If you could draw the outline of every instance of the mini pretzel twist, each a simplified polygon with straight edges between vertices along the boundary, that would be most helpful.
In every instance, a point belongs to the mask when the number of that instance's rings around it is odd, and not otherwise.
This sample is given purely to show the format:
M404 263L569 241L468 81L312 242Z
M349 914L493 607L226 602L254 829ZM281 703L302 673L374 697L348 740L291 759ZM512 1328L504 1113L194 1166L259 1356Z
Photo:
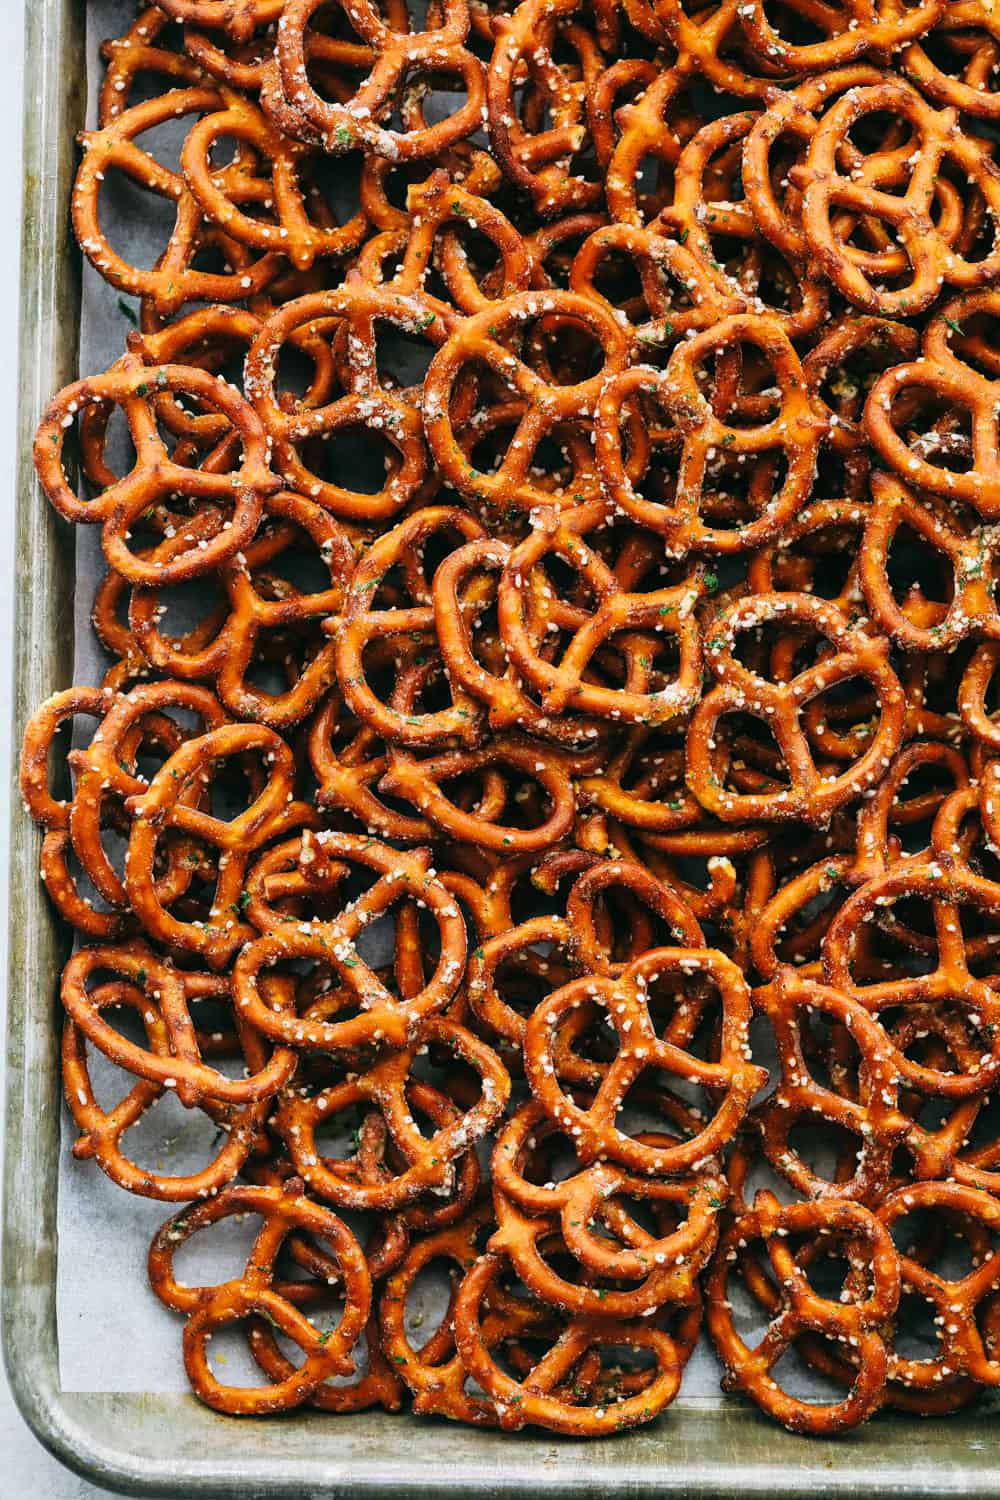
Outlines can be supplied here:
M838 808L879 781L903 737L904 693L888 662L887 642L850 627L838 609L811 595L775 594L744 599L719 614L706 644L708 663L718 683L702 700L692 718L688 734L688 784L701 805L725 822L799 818L823 827ZM860 676L873 684L880 720L865 752L841 774L822 775L798 718L805 704L835 684ZM719 748L720 720L734 712L746 712L764 720L781 751L789 782L779 790L739 792L727 789ZM816 630L832 648L811 667L785 682L772 683L740 664L733 651L738 635L771 620L797 621Z
M859 1204L840 1198L782 1206L769 1191L760 1190L751 1209L737 1217L723 1233L708 1278L707 1325L716 1349L725 1366L724 1386L744 1392L791 1431L820 1435L842 1432L867 1418L882 1402L890 1357L879 1328L895 1313L900 1293L900 1264L893 1242L882 1222ZM809 1331L850 1343L857 1357L857 1368L849 1395L838 1403L814 1404L785 1392L769 1372L798 1337ZM762 1239L780 1294L780 1305L758 1344L752 1349L737 1331L727 1290L731 1268L743 1246ZM816 1293L785 1239L789 1233L843 1237L854 1255L861 1256L871 1285L868 1295L835 1302Z

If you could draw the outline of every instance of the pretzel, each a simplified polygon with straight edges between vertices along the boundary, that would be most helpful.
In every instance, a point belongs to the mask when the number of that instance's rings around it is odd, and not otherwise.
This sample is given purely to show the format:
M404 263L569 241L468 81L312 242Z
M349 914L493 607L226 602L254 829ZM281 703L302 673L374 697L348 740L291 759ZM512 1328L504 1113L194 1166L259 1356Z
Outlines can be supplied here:
M781 1206L771 1193L761 1189L752 1208L734 1220L722 1234L708 1277L707 1325L717 1352L725 1364L724 1387L742 1391L790 1430L818 1435L841 1432L867 1419L882 1401L890 1357L879 1329L895 1312L900 1293L900 1264L890 1236L881 1222L860 1205L843 1198ZM851 1389L842 1402L815 1405L785 1393L769 1373L795 1338L808 1331L851 1343L859 1362ZM869 1295L838 1302L817 1295L782 1236L790 1233L841 1235L852 1246L863 1246L872 1288ZM753 1350L736 1330L728 1296L729 1271L740 1247L762 1238L781 1294L780 1309Z
M457 1157L486 1132L504 1109L510 1080L496 1055L466 1030L437 1016L426 1021L422 1037L449 1048L482 1076L481 1099L466 1113L436 1104L438 1128L431 1137L424 1136L413 1122L407 1097L412 1097L414 1107L436 1106L414 1078L408 1095L407 1085L416 1049L412 1047L393 1053L353 1083L329 1090L308 1101L295 1093L284 1098L273 1122L285 1141L296 1170L320 1196L343 1207L395 1209L428 1190L451 1186ZM316 1156L315 1126L360 1100L370 1100L383 1114L392 1140L407 1164L403 1170L376 1183L356 1182L350 1163Z
M921 38L914 39L904 48L899 62L910 81L938 105L949 105L973 117L990 120L998 116L998 102L988 83L997 55L997 26L991 7L980 0L959 0L947 7L926 39L955 52L960 71L957 77L948 72L929 53ZM892 0L893 8L898 9L897 0Z
M934 504L932 498L922 501L894 477L876 473L872 480L874 504L865 529L860 574L866 597L876 619L897 644L926 651L953 649L968 634L994 639L1000 627L992 592L995 537L991 527L979 525L964 527L945 503ZM917 586L912 587L904 609L895 600L887 573L889 554L895 533L903 525L936 549L953 570L954 582L951 601L946 608L925 606L923 613L934 617L933 624L923 625L918 614Z
M574 524L580 513L571 512L549 528L535 528L527 539L509 553L498 588L498 620L509 657L518 674L538 692L542 709L553 717L565 710L627 722L662 723L686 714L694 704L700 667L699 634L693 614L702 583L696 572L676 587L640 593L626 591L581 534L585 526ZM558 663L544 658L526 620L534 573L548 556L559 557L571 567L596 601L594 612L587 611ZM622 649L635 632L639 672L628 662L623 688L592 686L583 679L594 656L601 648L620 641ZM666 632L676 639L680 661L676 677L656 690L650 681L650 657L640 653L657 651L655 632Z
M459 687L450 690L451 704L445 709L424 713L404 712L378 698L367 681L365 655L373 639L381 643L430 639L433 634L435 617L426 580L418 570L409 580L414 601L395 608L378 608L380 588L387 574L403 560L420 550L435 533L452 531L464 539L482 536L480 525L471 516L456 507L439 506L419 509L377 540L356 567L343 616L325 626L335 638L338 680L347 705L363 722L394 744L436 746L453 739L472 745L478 736L478 710L473 699Z
M284 0L165 0L161 8L171 18L201 26L224 29L237 41L249 41L257 28L280 18L284 7Z
M821 41L799 44L786 41L768 19L762 0L749 0L738 13L750 50L772 67L781 67L794 72L821 72L848 62L867 53L877 56L887 54L929 31L939 20L945 8L943 0L925 0L910 8L891 2L885 5L869 0L853 0L841 7L848 18L842 30L835 30L835 13L830 8L823 17L824 29L834 20L828 36Z
M888 1185L893 1151L906 1130L896 1106L896 1074L894 1060L885 1048L883 1028L854 999L810 981L785 966L768 987L754 991L754 1006L768 1015L774 1031L782 1079L757 1114L763 1152L770 1165L806 1197L821 1201L831 1198L852 1199L869 1205L878 1203ZM846 1028L861 1057L859 1098L855 1101L817 1083L809 1068L801 1038L806 1014L819 1011ZM854 1172L849 1180L828 1181L812 1170L790 1143L790 1134L801 1119L818 1119L858 1137L860 1143Z
M798 817L822 827L846 800L876 783L902 740L903 692L887 661L886 643L849 628L839 610L810 595L778 594L740 601L719 615L707 644L708 665L719 682L702 700L691 721L688 736L688 784L702 806L725 822ZM798 719L799 707L835 683L860 675L872 683L877 698L879 725L862 756L846 771L829 777L819 774ZM789 779L784 789L759 792L730 792L718 774L718 721L725 715L743 709L767 720L783 755ZM811 668L786 682L774 684L743 667L733 655L732 644L740 632L772 619L797 620L816 629L835 649Z
M790 81L784 70L767 64L760 66L756 59L749 59L742 51L744 36L737 0L723 0L715 6L691 15L685 8L684 0L655 0L656 15L679 55L678 67L706 78L717 91L742 98L770 100L782 85ZM746 62L751 62L756 71L747 71Z
M505 660L502 674L486 665L476 653L475 627L477 614L491 602L490 594L467 585L468 578L500 573L507 567L512 554L510 545L502 540L475 537L453 551L437 566L432 583L434 625L443 664L450 680L487 707L490 726L498 732L515 726L547 740L576 745L599 736L598 721L593 718L550 714L528 693L509 662ZM529 581L532 635L540 637L549 620L570 619L571 613L560 601L538 596L550 593L540 581Z
M571 1128L580 1161L586 1164L600 1157L638 1174L661 1174L696 1168L709 1159L731 1133L734 1122L743 1119L751 1097L767 1076L747 1060L744 1051L750 1010L749 995L738 969L722 954L709 949L663 948L651 950L627 966L617 980L594 976L572 981L540 1003L530 1018L524 1036L524 1069L533 1093L551 1118ZM692 1138L666 1147L646 1146L613 1124L622 1100L639 1075L651 1067L718 1091L715 1113ZM723 1004L719 1061L708 1063L657 1036L645 1000L647 987L663 975L704 976L718 989ZM619 1038L619 1053L605 1073L591 1105L585 1108L572 1102L563 1089L552 1065L554 1029L566 1013L590 1000L604 1009Z
M280 491L265 502L266 517L275 526L271 542L261 535L242 558L222 566L221 575L232 610L206 646L193 653L187 640L179 647L161 634L158 623L160 592L152 588L132 597L128 618L144 657L172 677L211 677L221 700L233 714L281 730L302 720L311 712L335 680L334 647L328 642L312 655L287 693L269 693L250 684L246 678L261 637L284 628L297 628L340 611L354 564L354 552L341 526L321 507L289 491ZM280 557L284 546L303 532L315 546L329 575L330 587L305 594L289 584L257 575L257 567Z
M891 317L901 312L912 316L930 306L942 281L970 290L985 285L996 273L998 251L973 262L948 245L931 220L929 210L942 164L952 161L982 196L991 213L1000 205L1000 173L973 138L959 131L954 111L934 111L909 85L888 81L850 91L827 112L812 138L805 165L792 170L792 180L803 189L802 227L810 248L836 286L854 304L869 312ZM888 110L910 123L920 140L919 154L903 195L881 190L878 159L858 183L838 173L837 147L857 121L877 110ZM892 227L908 258L908 279L902 288L877 290L863 267L865 256L832 233L831 208L872 215Z
M170 23L164 9L150 6L140 10L134 22L121 37L107 39L101 44L100 55L106 66L98 100L98 122L102 129L131 105L130 92L136 77L149 72L160 78L196 87L204 82L204 72L195 59L165 45L161 34Z
M714 273L741 301L745 298L757 313L775 318L793 340L817 329L826 317L828 298L825 288L817 282L797 278L793 263L786 263L783 249L772 236L770 247L762 243L749 203L733 201L734 190L713 183L711 178L721 176L730 157L741 167L742 156L734 153L734 146L747 139L757 117L748 111L723 117L701 128L684 147L676 163L672 201L662 211L657 222L679 238L696 259L705 278ZM719 276L713 235L742 247L738 261ZM764 280L781 285L791 305L787 310L762 296Z
M933 850L933 857L901 862L851 895L832 921L823 944L824 971L828 982L852 996L877 1015L886 1005L903 1006L937 1000L939 1005L956 1006L987 1041L976 1063L965 1073L921 1065L894 1046L890 1047L898 1075L921 1092L958 1100L985 1090L1000 1066L1000 1042L993 1037L995 998L990 987L970 973L959 919L962 906L989 913L996 911L998 888L955 860L952 854ZM937 964L930 972L912 977L896 977L871 983L854 975L853 963L858 951L859 927L869 912L889 905L905 896L926 900L935 916Z
M38 475L51 503L66 520L102 525L102 544L109 564L135 584L166 584L196 577L234 556L251 538L260 520L263 499L281 487L268 465L267 441L262 422L234 388L194 368L170 365L149 369L136 360L104 375L81 380L65 388L48 407L36 434L34 453ZM62 463L66 423L91 402L121 404L127 418L137 460L129 472L92 501L83 501L72 491ZM239 434L244 454L235 471L215 474L173 463L157 431L149 392L182 393L223 414ZM133 524L150 506L174 493L232 508L225 527L221 509L215 534L158 567L130 550L127 538Z
M553 1186L538 1187L522 1175L527 1154L554 1128L536 1101L520 1107L498 1138L494 1152L494 1199L499 1227L489 1240L489 1252L508 1256L527 1286L541 1301L571 1314L629 1318L647 1315L665 1303L690 1300L697 1271L712 1251L714 1215L724 1200L725 1186L711 1176L656 1185L605 1164L595 1164ZM639 1284L624 1291L576 1284L557 1274L540 1251L538 1244L550 1236L556 1218L565 1246L587 1271L615 1281L635 1281ZM680 1227L658 1239L644 1230L617 1200L619 1196L658 1204L677 1203L687 1211ZM620 1247L595 1233L590 1227L594 1219L623 1242Z
M210 1407L233 1414L261 1414L291 1409L308 1399L330 1375L353 1373L351 1352L367 1321L371 1299L371 1284L364 1255L349 1229L336 1215L303 1197L301 1184L294 1179L278 1188L231 1186L214 1198L184 1211L161 1227L150 1248L149 1267L151 1285L164 1302L187 1313L183 1341L185 1365L195 1393ZM319 1235L333 1248L345 1287L345 1307L336 1328L322 1335L284 1290L273 1288L273 1262L278 1246L293 1228L306 1228ZM305 1353L305 1360L284 1378L264 1387L224 1386L209 1366L207 1340L216 1330L255 1314L264 1314ZM260 1213L265 1220L242 1276L213 1287L182 1289L172 1275L172 1260L175 1247L205 1225L237 1213Z
M273 439L275 462L292 488L309 496L343 519L379 520L394 514L413 498L425 476L425 457L418 412L379 382L375 359L375 326L382 322L437 345L446 338L452 318L442 306L418 291L396 296L390 288L368 286L358 277L334 292L310 294L287 303L268 319L251 348L245 368L245 389ZM315 409L295 403L286 411L274 388L279 350L315 323L328 324L330 319L346 319L352 335L348 342L349 388L344 395ZM384 489L377 495L357 493L323 478L307 467L298 450L301 443L353 426L373 427L401 457L388 474Z
M150 298L157 313L170 317L189 299L228 303L265 289L280 271L282 258L276 253L266 254L229 272L201 271L191 265L197 249L210 238L199 206L180 175L164 167L136 143L136 138L169 120L217 109L222 101L216 89L204 85L169 92L119 111L97 132L86 132L80 137L84 153L74 187L72 199L74 229L83 252L102 275L121 291ZM110 170L121 170L144 188L176 204L175 222L162 257L147 271L133 265L113 248L101 227L99 209L101 186ZM224 169L224 176L235 178L241 167L237 163Z
M982 0L760 2L436 0L417 17L404 0L164 0L101 49L107 68L72 197L75 230L98 274L141 304L111 369L59 394L37 432L38 475L63 519L101 524L107 570L94 603L102 686L56 694L27 724L20 782L51 901L81 942L62 975L63 1073L77 1156L135 1195L190 1205L161 1228L149 1253L153 1291L186 1319L183 1356L196 1395L219 1412L414 1410L479 1426L601 1436L650 1420L674 1398L699 1336L703 1294L725 1385L794 1431L834 1436L885 1406L927 1416L958 1410L1000 1379L1000 1299L992 1240L1000 1160L992 1103L1000 1073L1000 765L995 693L997 167L989 134L1000 29ZM244 1271L219 1285L183 1285L172 1252L198 1230L249 1214L262 1220ZM217 1135L192 1162L133 1160L127 1134L170 1091ZM173 207L167 243L150 268L110 226L102 185L114 172ZM229 1387L207 1357L213 1332L242 1321L259 1384ZM787 1349L836 1389L814 1406L775 1369ZM912 1359L904 1340L918 1300L929 1297L938 1344ZM446 1268L451 1288L422 1335L424 1274ZM180 169L148 147L161 125L175 132ZM110 1063L128 1076L106 1097L94 1069ZM770 1094L757 1029L777 1052ZM358 196L338 213L348 167Z
M546 1356L533 1366L523 1380L515 1380L498 1365L489 1348L482 1301L491 1292L504 1266L502 1258L491 1254L480 1257L462 1281L454 1306L454 1336L463 1365L493 1400L502 1430L518 1430L528 1424L582 1436L623 1431L653 1417L674 1398L680 1385L681 1359L677 1346L667 1334L645 1322L612 1323L596 1318L571 1318ZM609 1396L599 1387L581 1407L575 1386L572 1400L559 1393L559 1387L570 1382L580 1362L611 1342L649 1351L654 1363L652 1374L637 1395Z
M283 924L242 948L233 970L234 998L248 1021L269 1036L294 1044L302 1042L328 1052L383 1040L397 1047L407 1047L431 1016L443 1010L455 994L464 970L466 943L464 924L451 896L430 869L430 854L425 848L403 853L370 839L327 831L315 837L323 851L376 871L376 884L328 923ZM364 927L398 902L414 898L423 901L438 924L442 947L433 976L412 995L396 1000L358 954L353 941ZM330 964L363 1008L356 1018L330 1022L273 1012L261 992L262 971L293 958L308 958Z
M469 13L465 0L445 0L441 26L414 34L395 30L384 23L373 4L352 4L349 17L356 33L372 48L376 65L346 105L328 102L316 92L306 67L308 25L325 0L288 0L278 27L275 53L281 89L292 115L302 121L301 129L321 140L326 150L337 154L360 143L366 151L397 161L430 156L463 139L479 126L485 101L485 89L481 63L461 45L468 31ZM428 75L458 78L467 97L451 116L423 129L397 131L382 125L407 81Z
M240 1108L230 1104L218 1105L206 1099L202 1106L216 1125L223 1142L209 1165L199 1172L185 1175L166 1174L137 1167L122 1148L122 1137L166 1092L165 1084L141 1078L110 1111L97 1104L90 1079L83 1031L69 1018L63 1030L62 1060L64 1092L74 1120L81 1132L72 1149L77 1160L94 1159L117 1185L139 1195L177 1202L210 1196L229 1183L258 1144L268 1109L267 1100L252 1101ZM164 1059L170 1059L170 1032L155 1002L134 985L121 981L94 989L90 1003L97 1015L111 1005L133 1008L142 1020L150 1049ZM249 1073L258 1072L266 1063L266 1053L248 1027L240 1038ZM228 986L220 981L219 993L228 999ZM200 993L195 980L188 982L194 994Z
M910 483L949 499L966 501L989 520L996 514L1000 490L989 440L996 386L951 352L951 335L976 313L996 313L995 293L986 291L951 302L929 322L923 341L923 359L888 369L870 391L865 408L865 425L868 437L886 463ZM924 456L922 441L904 442L894 428L893 412L903 391L911 402L918 393L933 393L935 398L946 397L955 409L969 412L973 418L971 428L972 464L970 472L958 472L933 462L932 456ZM928 455L934 455L934 442L927 445Z
M141 795L131 798L127 805L134 818L129 841L125 884L130 902L148 931L169 945L202 955L211 967L221 967L247 938L248 930L239 919L239 901L247 859L255 848L313 816L308 805L294 802L292 790L293 764L291 752L278 735L262 726L228 724L188 741L175 752ZM187 922L167 912L155 889L153 870L159 840L166 829L177 829L219 850L218 879L208 921ZM263 790L242 813L226 821L185 802L184 795L191 785L206 779L214 762L249 751L265 756L271 769Z
M904 1288L926 1299L937 1311L935 1322L941 1349L936 1359L927 1361L895 1356L893 1374L907 1385L924 1386L946 1376L971 1376L977 1383L992 1386L1000 1379L1000 1364L985 1348L975 1317L977 1304L994 1291L1000 1278L1000 1263L990 1244L992 1237L983 1236L987 1244L975 1258L973 1271L964 1276L942 1276L912 1256L899 1252L900 1272ZM888 1196L878 1210L879 1218L889 1229L910 1212L930 1205L970 1220L973 1227L992 1229L996 1222L996 1202L989 1194L952 1182L929 1182L910 1185Z
M770 540L801 505L812 483L819 441L826 428L818 406L806 393L797 355L777 321L763 316L739 314L725 319L678 345L665 372L636 366L605 386L597 413L597 456L602 483L609 500L639 523L663 534L672 553L680 556L693 547L715 554L738 552ZM781 393L779 411L751 427L735 426L716 414L697 383L697 371L704 361L740 340L761 351L775 373ZM648 395L666 411L681 439L675 503L667 505L642 496L625 463L623 417L632 400ZM759 513L734 529L710 525L703 513L713 463L720 454L725 463L778 451L786 457L788 472L777 495L772 491L769 472L762 470L764 489L759 497L751 491L751 504Z
M220 91L224 108L204 115L186 136L180 158L186 182L205 214L241 243L258 250L276 250L288 257L297 269L308 270L316 256L347 256L359 249L368 226L361 210L342 226L331 228L314 224L308 213L301 179L310 153L290 143L251 102L223 85ZM217 186L218 176L211 162L212 148L220 138L235 139L251 148L256 159L270 162L270 179L276 222L264 222L242 212L223 187Z
M428 444L443 475L473 503L530 512L533 507L553 505L551 495L532 481L528 472L540 440L558 423L580 419L594 408L604 382L624 367L628 340L618 321L596 303L573 293L548 291L539 293L523 292L510 297L497 309L487 309L465 320L435 357L427 373L424 391L424 420ZM484 366L525 405L503 464L488 475L471 467L456 438L451 412L455 390L469 365ZM599 345L603 362L600 373L567 385L544 380L525 359L511 352L506 342L540 317L581 324ZM555 501L558 508L593 498L595 484L591 478L587 489Z
M188 1009L189 990L184 975L164 964L141 945L82 948L69 960L63 972L61 994L67 1014L87 1040L118 1066L165 1088L175 1089L182 1103L189 1106L204 1098L224 1104L245 1105L269 1098L294 1074L298 1059L290 1049L275 1048L269 1059L246 1078L231 1080L201 1060L199 1043ZM156 1002L169 1044L169 1052L148 1049L127 1039L102 1018L101 1006L117 1003L118 987L103 984L94 992L86 987L94 974L113 974ZM159 1045L159 1027L154 1027L152 1040ZM285 1003L275 991L274 1004Z

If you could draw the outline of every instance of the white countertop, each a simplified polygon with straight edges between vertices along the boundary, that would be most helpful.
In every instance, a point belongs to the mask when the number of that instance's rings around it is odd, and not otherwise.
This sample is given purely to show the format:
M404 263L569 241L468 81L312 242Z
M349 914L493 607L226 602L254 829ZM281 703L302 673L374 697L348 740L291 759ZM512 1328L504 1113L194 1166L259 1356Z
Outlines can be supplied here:
M6 131L0 143L0 200L7 206L0 220L0 403L0 515L11 517L14 505L15 418L18 387L17 350L21 176L21 124L23 104L23 15L29 0L2 0L0 7L0 93L5 101ZM40 1446L20 1417L0 1371L0 1500L90 1500L109 1494L68 1472ZM11 632L12 602L10 586L0 588L0 704L5 705L0 720L0 757L8 767L11 763L9 712L12 644ZM0 778L0 866L4 888L8 877L8 829L11 774ZM12 574L13 525L0 525L0 579L9 580ZM6 922L0 923L0 1015L5 1009Z

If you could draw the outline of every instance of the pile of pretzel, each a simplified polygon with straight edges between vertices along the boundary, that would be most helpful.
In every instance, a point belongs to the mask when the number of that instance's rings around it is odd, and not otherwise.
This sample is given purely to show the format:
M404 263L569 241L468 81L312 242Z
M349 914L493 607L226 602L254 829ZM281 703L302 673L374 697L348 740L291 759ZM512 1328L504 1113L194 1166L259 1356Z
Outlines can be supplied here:
M946 1414L1000 1383L1000 607L1000 251L999 12L986 0L520 0L429 0L160 0L103 50L107 70L71 198L79 245L135 323L115 364L56 395L36 435L37 474L60 517L99 528L106 565L93 624L112 661L105 680L49 699L26 728L22 783L51 900L79 937L63 976L65 1094L80 1134L73 1149L128 1191L183 1206L154 1237L148 1273L159 1299L184 1315L183 1358L196 1395L223 1413L402 1407L472 1423L601 1436L651 1420L675 1398L704 1317L724 1381L793 1431L836 1434L886 1407ZM129 1155L128 1133L168 1091L218 1133L196 1173L147 1170ZM179 1280L175 1252L209 1225L260 1222L243 1274L212 1285ZM133 218L160 199L174 222L152 267L106 228L106 203L124 179ZM228 1384L209 1340L242 1324L259 1383ZM130 1076L113 1104L91 1079L98 1054ZM452 1287L432 1318L413 1307L434 1266ZM73 728L64 786L50 788L50 750Z

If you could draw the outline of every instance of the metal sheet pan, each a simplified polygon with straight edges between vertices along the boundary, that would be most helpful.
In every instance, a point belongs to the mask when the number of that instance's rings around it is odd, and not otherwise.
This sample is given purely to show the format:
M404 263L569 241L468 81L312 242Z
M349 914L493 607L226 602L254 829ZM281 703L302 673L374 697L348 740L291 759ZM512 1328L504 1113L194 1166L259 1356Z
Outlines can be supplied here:
M217 1416L185 1395L70 1393L59 1388L55 1287L60 1095L56 980L69 941L52 914L38 879L39 836L15 798L12 827L3 1298L4 1352L12 1386L22 1413L36 1434L64 1463L101 1484L134 1495L277 1497L317 1500L537 1495L560 1500L626 1500L649 1496L719 1497L740 1494L776 1497L960 1495L974 1499L1000 1494L1000 1440L994 1420L980 1411L933 1423L886 1415L840 1443L791 1437L739 1402L679 1400L653 1427L612 1440L585 1443L527 1434L511 1437L378 1412L334 1419L315 1413L249 1423ZM14 727L17 744L30 708L72 679L73 538L40 495L31 466L31 438L40 411L53 390L76 376L80 295L79 259L69 229L69 190L75 163L74 135L84 119L84 0L27 0L23 266L16 569Z

